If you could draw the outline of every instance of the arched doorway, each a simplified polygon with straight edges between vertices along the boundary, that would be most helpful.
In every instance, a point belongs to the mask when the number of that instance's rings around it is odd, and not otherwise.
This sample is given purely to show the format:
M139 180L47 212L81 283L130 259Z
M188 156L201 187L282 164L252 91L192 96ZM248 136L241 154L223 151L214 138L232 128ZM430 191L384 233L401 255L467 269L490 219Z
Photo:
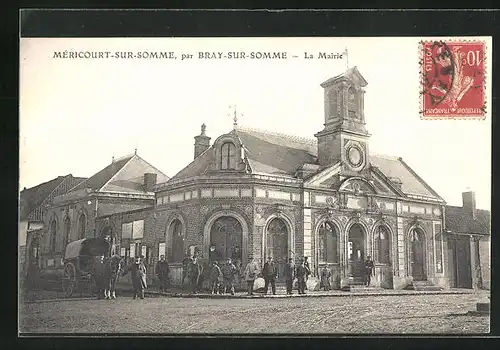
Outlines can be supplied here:
M184 242L183 225L181 221L176 218L171 222L169 227L170 245L169 253L167 258L170 262L177 263L181 263L183 260L186 252L185 251Z
M418 228L415 228L410 231L409 244L409 264L410 274L415 281L421 281L426 279L425 270L425 235L422 229Z
M389 229L384 225L379 225L375 230L373 239L374 247L373 251L374 255L373 260L379 264L383 264L390 265L392 260L391 257L391 235Z
M267 226L266 233L266 249L265 251L266 255L265 259L267 260L268 257L272 257L274 261L277 265L278 271L278 277L280 278L284 277L285 273L285 267L287 262L288 254L288 231L287 227L285 223L282 219L278 218L273 218Z
M364 268L365 250L365 232L364 227L357 223L351 226L349 230L348 245L349 273L354 279L356 281L362 282L364 278L364 274L365 270Z
M338 263L338 231L335 225L326 221L319 225L318 232L318 257L319 263Z
M216 219L212 225L210 231L210 244L214 249L210 253L210 259L215 260L222 261L230 257L234 262L239 261L241 264L242 258L242 240L243 230L240 222L236 218L229 216L223 216Z

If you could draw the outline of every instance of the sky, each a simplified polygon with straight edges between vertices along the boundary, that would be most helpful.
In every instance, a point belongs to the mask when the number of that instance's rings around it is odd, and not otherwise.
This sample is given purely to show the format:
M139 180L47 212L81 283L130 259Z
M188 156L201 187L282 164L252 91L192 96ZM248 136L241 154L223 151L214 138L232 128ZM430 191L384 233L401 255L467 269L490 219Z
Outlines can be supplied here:
M366 127L371 134L369 152L401 157L450 205L462 206L462 191L475 190L477 208L490 209L491 189L491 113L489 108L485 120L421 120L419 114L419 58L418 43L423 38L394 38L21 38L20 47L20 188L35 186L63 174L88 177L111 163L113 156L117 158L134 152L169 176L174 175L193 160L194 136L199 135L201 123L206 123L206 134L214 140L222 134L231 131L233 122L230 105L236 105L239 125L313 138L315 133L323 129L324 113L322 82L345 71L346 67L356 66L367 81L365 100ZM53 52L63 53L68 52L127 52L133 53L174 52L176 59L143 59L101 58L58 58ZM199 59L199 52L242 52L248 55L252 52L286 52L288 59ZM319 52L343 53L347 47L348 59L305 59L305 51L317 57ZM488 51L486 59L487 77L491 77L491 38L485 36ZM491 82L487 80L487 101L491 101ZM193 54L193 58L181 60L183 55Z

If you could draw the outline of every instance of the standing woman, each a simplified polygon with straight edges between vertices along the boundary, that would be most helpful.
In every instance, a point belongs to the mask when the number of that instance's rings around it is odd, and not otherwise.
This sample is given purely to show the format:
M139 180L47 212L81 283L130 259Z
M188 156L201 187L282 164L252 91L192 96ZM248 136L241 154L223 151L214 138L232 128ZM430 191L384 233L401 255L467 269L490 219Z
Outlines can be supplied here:
M142 299L144 299L144 292L147 287L146 278L146 268L142 261L141 257L136 257L134 263L131 265L127 266L122 275L123 276L130 272L131 272L132 281L134 292L133 298L135 299L139 296Z
M245 279L247 283L248 293L248 295L253 295L253 285L259 271L259 268L252 255L251 257L250 255L249 260L244 273Z

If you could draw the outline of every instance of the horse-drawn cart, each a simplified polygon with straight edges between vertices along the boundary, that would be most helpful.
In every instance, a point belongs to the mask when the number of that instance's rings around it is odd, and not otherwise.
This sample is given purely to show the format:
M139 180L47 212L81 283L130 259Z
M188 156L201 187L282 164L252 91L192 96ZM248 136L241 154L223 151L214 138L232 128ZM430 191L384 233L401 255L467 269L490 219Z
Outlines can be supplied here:
M82 239L69 243L66 248L64 258L64 269L62 283L62 287L63 291L68 298L76 292L85 290L83 288L85 285L87 291L91 291L94 278L93 273L96 257L100 256L109 257L110 251L110 243L106 240L102 238L89 238Z

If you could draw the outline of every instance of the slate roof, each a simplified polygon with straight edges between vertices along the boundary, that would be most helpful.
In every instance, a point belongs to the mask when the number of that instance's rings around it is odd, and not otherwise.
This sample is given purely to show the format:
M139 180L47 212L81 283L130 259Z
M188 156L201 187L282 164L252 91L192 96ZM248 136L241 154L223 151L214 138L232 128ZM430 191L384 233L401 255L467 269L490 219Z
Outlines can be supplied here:
M66 176L59 176L56 178L31 188L22 190L20 194L20 216L21 220L27 219L30 212L31 212L42 204L43 200L49 196L64 180Z
M36 210L68 177L72 177L72 175L67 175L65 176L59 176L56 178L28 189L23 189L20 194L20 220L27 220L30 213ZM85 180L87 178L79 177L73 177L74 183L79 183Z
M317 164L317 139L307 138L238 126L233 132L240 138L245 149L245 153L253 173L260 173L294 177L297 170L306 164ZM438 194L429 187L401 158L370 154L371 165L376 166L387 178L396 177L402 181L402 193L441 199ZM211 147L173 177L172 180L192 177L204 174L214 160L215 162L213 148Z
M72 189L70 191L75 191L87 188L100 192L144 193L144 173L157 173L157 183L169 181L169 177L147 162L136 154L133 154L117 159L109 165Z
M317 148L315 140L262 131L256 129L238 128L236 132L243 144L246 150L246 154L253 172L260 173L283 175L293 176L299 167L306 163L317 163Z
M490 235L490 212L486 210L476 209L476 218L474 219L471 212L465 208L454 206L445 206L445 228L453 233L468 233Z
M130 155L116 160L106 167L70 190L73 191L89 188L95 191L100 189L115 175L132 159L133 155Z

